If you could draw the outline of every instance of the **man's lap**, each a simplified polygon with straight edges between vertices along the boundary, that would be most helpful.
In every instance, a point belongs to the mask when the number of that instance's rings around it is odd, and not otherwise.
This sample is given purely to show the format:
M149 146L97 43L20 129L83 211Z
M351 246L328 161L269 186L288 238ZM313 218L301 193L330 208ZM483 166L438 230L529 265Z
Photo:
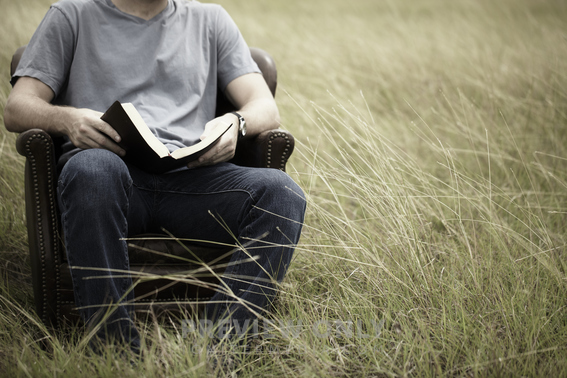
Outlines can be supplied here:
M128 226L130 235L139 233L158 232L163 228L178 237L212 240L223 242L234 242L234 235L239 233L239 226L251 210L260 203L266 211L273 212L283 217L293 216L288 211L289 206L297 206L288 202L299 198L303 203L303 193L288 175L276 169L242 167L227 163L158 175L148 173L136 167L125 164L117 155L105 150L85 150L72 157L63 169L62 177L66 177L85 166L99 168L101 172L93 174L86 185L96 185L96 175L104 175L107 181L109 175L116 175L117 179L123 180L126 172L129 176L129 183L124 183L125 188L131 185L128 204ZM103 202L112 199L99 196Z

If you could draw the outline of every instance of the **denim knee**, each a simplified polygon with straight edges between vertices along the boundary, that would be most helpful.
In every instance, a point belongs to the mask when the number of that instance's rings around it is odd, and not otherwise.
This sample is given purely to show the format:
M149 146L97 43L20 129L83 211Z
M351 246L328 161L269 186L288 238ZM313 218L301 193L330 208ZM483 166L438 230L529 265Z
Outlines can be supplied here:
M64 192L65 188L72 187L73 192L88 198L104 197L105 193L109 193L113 187L124 190L132 185L132 181L126 164L115 154L107 150L99 149L87 149L78 153L69 160L63 168L59 178L59 188L60 192Z
M287 218L299 222L303 222L306 205L305 195L301 188L294 181L289 175L282 171L274 169L267 169L260 183L262 190L270 199L272 209L265 209Z
M90 178L95 179L105 175L114 174L118 172L128 172L127 167L120 157L110 151L102 149L88 149L80 152L73 156L65 165L62 170L60 177L60 181L64 181L69 176L73 177L77 175L85 176L85 178Z

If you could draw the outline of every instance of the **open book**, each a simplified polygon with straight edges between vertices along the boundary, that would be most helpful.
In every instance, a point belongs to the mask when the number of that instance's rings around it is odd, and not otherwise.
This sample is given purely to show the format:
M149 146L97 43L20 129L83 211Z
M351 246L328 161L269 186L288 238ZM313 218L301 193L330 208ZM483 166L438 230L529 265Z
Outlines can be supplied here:
M220 125L213 130L205 139L191 146L178 149L170 153L167 147L153 134L132 103L121 103L117 101L100 117L116 130L122 139L119 144L126 152L123 160L151 173L163 173L186 165L190 162L197 159L212 147L233 124Z

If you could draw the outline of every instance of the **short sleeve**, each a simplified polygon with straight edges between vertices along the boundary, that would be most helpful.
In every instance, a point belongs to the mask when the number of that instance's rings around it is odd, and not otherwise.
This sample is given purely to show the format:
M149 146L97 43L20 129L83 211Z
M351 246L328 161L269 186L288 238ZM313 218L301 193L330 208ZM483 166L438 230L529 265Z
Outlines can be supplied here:
M251 56L249 48L235 23L223 7L219 7L219 12L217 16L216 28L217 40L218 74L219 87L224 91L230 82L240 76L250 73L261 73Z
M69 68L72 61L75 42L74 32L68 18L59 8L52 6L47 13L35 32L26 48L16 71L11 79L11 84L14 85L18 78L24 76L32 77L41 81L52 89L57 97L67 79Z

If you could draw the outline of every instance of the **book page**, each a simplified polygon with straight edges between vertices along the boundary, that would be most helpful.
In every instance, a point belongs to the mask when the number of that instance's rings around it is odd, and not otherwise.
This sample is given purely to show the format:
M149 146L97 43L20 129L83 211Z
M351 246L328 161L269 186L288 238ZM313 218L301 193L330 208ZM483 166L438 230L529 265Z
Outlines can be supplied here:
M121 103L124 110L128 115L139 132L149 146L161 157L168 156L169 152L168 148L155 136L146 124L141 116L137 110L132 103Z
M232 125L232 124L220 124L216 127L212 131L205 139L191 146L178 149L172 152L171 155L173 158L178 159L194 154L205 149L215 143Z

